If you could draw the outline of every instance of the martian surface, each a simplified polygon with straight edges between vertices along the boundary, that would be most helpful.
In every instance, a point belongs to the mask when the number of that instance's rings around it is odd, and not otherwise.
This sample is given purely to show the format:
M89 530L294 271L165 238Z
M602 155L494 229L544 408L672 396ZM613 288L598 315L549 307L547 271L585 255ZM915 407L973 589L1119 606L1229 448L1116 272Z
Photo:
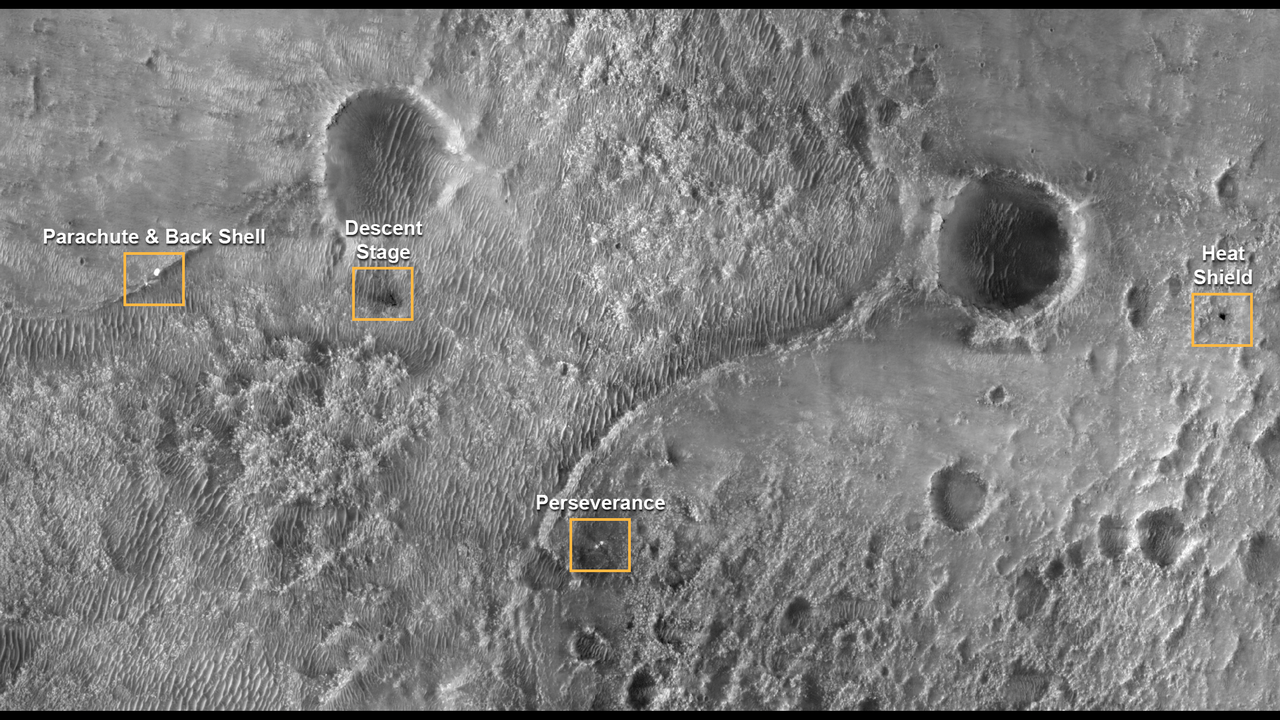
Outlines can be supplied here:
M1275 709L1280 706L1280 360L1270 334L1280 330L1280 89L1279 14L1247 11L2 11L0 23L0 709Z

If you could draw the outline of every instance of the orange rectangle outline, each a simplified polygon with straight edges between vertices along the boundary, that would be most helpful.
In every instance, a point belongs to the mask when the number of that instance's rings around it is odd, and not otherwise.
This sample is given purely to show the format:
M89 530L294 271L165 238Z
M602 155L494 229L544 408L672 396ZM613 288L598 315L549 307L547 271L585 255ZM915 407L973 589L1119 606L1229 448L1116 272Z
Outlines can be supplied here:
M185 252L179 251L170 251L168 252L124 252L122 260L122 301L124 306L135 307L185 307ZM127 298L127 259L129 255L148 256L179 255L181 264L181 302L177 303L128 303Z
M1192 347L1253 347L1254 340L1253 335L1253 311L1254 313L1253 293L1235 292L1220 292L1216 293L1192 293ZM1223 343L1215 344L1197 344L1195 341L1195 299L1197 295L1202 296L1249 296L1249 342L1246 344L1227 344Z
M351 282L351 321L412 321L414 317L415 274L414 266L360 266L352 267ZM355 318L355 274L357 270L406 270L410 270L410 316L406 318Z
M632 531L631 518L569 518L569 572L584 573L631 573L631 539ZM628 563L626 569L573 569L573 524L577 521L627 522L627 527Z

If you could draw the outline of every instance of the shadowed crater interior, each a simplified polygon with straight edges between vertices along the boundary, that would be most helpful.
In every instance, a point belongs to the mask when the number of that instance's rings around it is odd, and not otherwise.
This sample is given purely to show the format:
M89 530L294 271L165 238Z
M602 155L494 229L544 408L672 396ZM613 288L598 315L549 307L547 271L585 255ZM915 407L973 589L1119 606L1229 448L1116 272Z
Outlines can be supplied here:
M984 507L988 490L986 484L980 476L973 472L964 470L953 465L942 469L935 473L932 479L930 497L932 509L937 519L951 529L957 531L963 531L969 528L977 521Z
M1258 586L1265 586L1275 583L1280 576L1280 540L1268 533L1255 533L1245 543L1242 553L1242 563L1245 577L1251 583Z
M440 123L426 103L404 89L389 87L361 91L348 99L334 116L327 129L326 191L339 221L352 220L363 223L411 222L420 219L422 213L440 194L446 159L444 150L445 136Z
M1148 512L1139 518L1138 525L1140 546L1145 558L1161 567L1168 567L1176 562L1182 550L1186 530L1183 522L1177 510L1173 508L1164 508Z
M1042 186L1008 173L990 173L972 182L957 196L953 210L943 223L939 238L939 282L942 288L969 304L993 310L1012 310L1026 306L1044 295L1068 267L1069 233L1063 221L1065 206Z

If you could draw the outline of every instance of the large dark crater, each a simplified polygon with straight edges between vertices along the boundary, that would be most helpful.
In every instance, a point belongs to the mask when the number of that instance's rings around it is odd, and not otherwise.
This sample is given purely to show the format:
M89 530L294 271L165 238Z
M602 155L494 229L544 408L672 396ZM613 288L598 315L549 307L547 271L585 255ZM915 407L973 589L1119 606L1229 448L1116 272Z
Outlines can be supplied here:
M380 223L411 222L421 220L424 212L439 195L443 179L442 132L438 121L423 102L406 89L390 87L363 90L350 97L335 114L327 129L326 190L338 220Z
M1065 221L1067 210L1063 202L1043 185L1006 172L993 172L972 181L957 196L953 210L944 221L939 238L939 283L942 288L970 305L998 311L1009 311L1027 307L1042 307L1052 296L1051 289L1070 268L1070 237Z

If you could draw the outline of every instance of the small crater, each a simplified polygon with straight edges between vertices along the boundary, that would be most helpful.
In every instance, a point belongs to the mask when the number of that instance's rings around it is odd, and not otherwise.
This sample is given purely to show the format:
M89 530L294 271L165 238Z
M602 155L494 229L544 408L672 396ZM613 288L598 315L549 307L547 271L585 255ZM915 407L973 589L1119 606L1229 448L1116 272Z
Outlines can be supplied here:
M1258 166L1267 162L1268 158L1268 149L1265 139L1257 146L1251 154L1248 166L1249 171L1257 170Z
M335 234L328 247L327 259L330 266L336 267L341 262L346 250L346 243L341 236Z
M1042 185L1009 173L991 173L972 182L956 197L954 208L943 224L939 237L939 284L945 290L965 302L978 307L996 310L1013 310L1035 303L1044 303L1050 290L1069 268L1070 241L1064 218L1067 208Z
M877 104L876 111L877 120L880 126L885 127L893 125L898 119L900 115L901 107L899 103L891 98L884 98Z
M1128 528L1122 519L1112 514L1099 519L1098 538L1099 550L1102 556L1112 561L1116 561L1124 555L1128 548L1129 544Z
M646 668L641 667L635 671L627 684L626 693L627 702L630 707L637 710L645 709L651 704L657 693L657 682L651 672Z
M660 642L679 650L688 644L690 633L686 623L665 614L659 614L655 621L652 629L655 638Z
M1145 326L1150 315L1151 292L1149 287L1143 284L1134 284L1127 293L1125 303L1127 319L1132 328L1139 329Z
M936 74L931 64L925 63L917 66L910 71L907 78L908 88L914 98L921 104L929 102L936 94L937 83Z
M849 624L858 616L859 606L858 601L846 590L841 590L826 602L826 612L831 627L842 627Z
M885 543L884 537L881 534L872 532L868 541L868 546L866 554L864 558L864 566L867 570L871 571L875 570L883 554Z
M864 91L860 85L854 84L841 96L837 110L837 117L846 146L865 159L869 156L868 142L870 134L870 127L867 119L866 100Z
M1275 472L1280 468L1280 418L1276 419L1258 438L1253 444L1254 449L1270 471Z
M1050 678L1045 674L1026 667L1019 663L1014 663L1010 670L1005 689L1005 699L1007 704L1014 709L1025 709L1043 698L1050 686Z
M969 529L976 521L983 511L988 490L986 484L979 475L952 465L940 470L933 475L930 496L933 513L937 519L949 528L958 532Z
M1000 555L995 562L995 568L998 575L1005 576L1009 575L1017 566L1017 560L1007 555Z
M1220 201L1224 204L1231 204L1237 199L1239 192L1239 186L1236 167L1232 166L1219 178L1216 184L1217 195Z
M577 631L570 640L569 647L571 655L576 659L585 663L603 663L611 659L612 652L608 642L595 630L589 628Z
M780 631L785 634L803 631L808 626L812 613L812 605L806 598L797 596L786 607L780 620Z
M1280 575L1280 540L1271 534L1259 532L1252 535L1243 546L1241 557L1241 563L1246 580L1256 586L1266 586L1274 584Z
M1080 569L1083 566L1087 557L1086 548L1083 541L1076 541L1068 546L1066 553L1066 558L1072 568Z
M1005 403L1007 399L1007 393L1003 385L998 385L989 389L985 396L986 403L993 405L1001 405Z
M858 704L858 711L881 711L881 701L875 696L866 696Z
M1185 532L1185 526L1177 510L1173 508L1163 508L1146 513L1138 519L1139 544L1143 554L1149 561L1161 567L1167 567L1176 563L1183 549Z
M1192 474L1185 479L1184 484L1184 507L1193 508L1200 506L1203 501L1206 490L1206 481L1198 474Z

